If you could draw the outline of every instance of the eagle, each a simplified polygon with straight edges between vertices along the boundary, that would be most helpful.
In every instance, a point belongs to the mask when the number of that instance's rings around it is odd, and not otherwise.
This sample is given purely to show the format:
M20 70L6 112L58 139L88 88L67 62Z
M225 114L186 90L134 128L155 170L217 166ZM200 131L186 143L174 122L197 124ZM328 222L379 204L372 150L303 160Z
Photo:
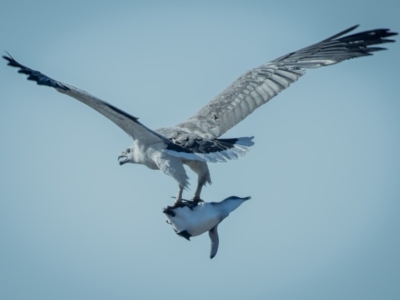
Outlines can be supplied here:
M348 59L369 56L378 51L387 49L375 46L395 41L387 38L398 34L387 29L375 29L346 35L358 27L356 25L312 45L285 55L246 72L190 118L176 126L154 130L147 127L136 117L74 86L55 80L38 71L34 70L19 63L8 53L3 58L8 61L8 65L19 69L18 72L27 75L27 79L34 81L39 85L47 86L76 99L92 108L113 122L129 135L133 141L133 145L120 153L118 157L120 166L128 163L141 164L155 170L160 170L174 179L178 184L178 192L174 203L174 207L181 205L183 190L189 187L189 178L185 170L184 164L198 175L197 186L192 201L201 201L201 190L207 183L211 184L211 177L207 163L225 162L244 156L254 144L253 137L221 138L221 136L248 116L256 109L266 103L305 74L306 70L335 64Z

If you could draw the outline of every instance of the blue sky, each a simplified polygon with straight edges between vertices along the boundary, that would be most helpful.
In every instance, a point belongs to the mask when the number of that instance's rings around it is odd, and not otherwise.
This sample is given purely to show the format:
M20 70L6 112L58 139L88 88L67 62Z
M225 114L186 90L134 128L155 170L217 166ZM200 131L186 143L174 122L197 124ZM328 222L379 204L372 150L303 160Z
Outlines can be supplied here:
M400 162L399 43L386 45L389 49L370 57L347 61L335 66L313 70L226 134L225 137L254 136L256 144L247 156L236 161L210 165L213 185L205 188L202 195L206 201L219 201L231 195L253 197L220 225L220 253L211 261L208 256L210 246L207 234L187 241L175 235L161 211L176 193L176 183L164 174L136 165L118 166L117 154L131 144L129 137L112 123L88 107L51 89L37 86L3 63L0 69L0 133L2 137L0 161L0 299L13 299L213 299L398 299L400 295L399 180ZM400 31L399 1L360 2L356 1L235 1L203 2L75 1L5 1L0 12L1 45L19 61L52 77L83 89L138 117L150 128L171 126L188 118L245 71L282 55L326 38L355 24L361 24L360 30L384 28ZM196 177L190 172L193 189L184 193L186 198L192 197Z

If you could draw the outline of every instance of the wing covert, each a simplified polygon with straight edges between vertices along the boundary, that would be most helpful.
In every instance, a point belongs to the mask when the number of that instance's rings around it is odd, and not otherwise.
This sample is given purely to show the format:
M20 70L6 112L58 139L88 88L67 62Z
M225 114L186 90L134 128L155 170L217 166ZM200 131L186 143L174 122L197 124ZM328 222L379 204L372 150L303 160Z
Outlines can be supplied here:
M267 102L300 78L305 73L305 69L315 68L335 64L345 60L357 57L368 56L377 51L385 50L385 48L371 46L395 41L386 38L398 34L385 29L375 29L341 37L345 34L355 29L358 25L343 31L325 40L297 51L290 53L245 73L188 120L175 126L180 130L189 133L194 133L201 137L208 139L214 139L220 136L251 114L254 110Z

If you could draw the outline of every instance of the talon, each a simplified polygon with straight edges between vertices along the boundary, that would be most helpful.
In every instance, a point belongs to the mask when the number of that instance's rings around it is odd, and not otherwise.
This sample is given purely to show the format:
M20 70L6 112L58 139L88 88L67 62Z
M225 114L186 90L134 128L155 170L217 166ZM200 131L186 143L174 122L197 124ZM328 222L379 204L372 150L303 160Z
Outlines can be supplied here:
M163 213L172 217L175 217L175 212L173 211L174 207L172 206L167 206L167 207L163 209Z
M182 197L180 196L181 197L177 197L175 201L173 206L171 207L175 207L181 205L182 205L183 201Z
M204 202L204 200L200 199L200 198L196 196L192 198L194 199L190 200L196 203Z

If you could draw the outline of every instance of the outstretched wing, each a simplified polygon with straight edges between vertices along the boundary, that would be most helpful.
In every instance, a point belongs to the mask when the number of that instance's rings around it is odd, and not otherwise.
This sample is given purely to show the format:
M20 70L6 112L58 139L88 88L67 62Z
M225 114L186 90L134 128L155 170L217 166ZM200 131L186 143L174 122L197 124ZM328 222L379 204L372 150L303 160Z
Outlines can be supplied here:
M371 55L373 52L386 49L372 46L395 41L386 38L398 34L385 29L376 29L341 37L359 26L352 27L318 43L307 47L295 52L290 53L245 73L215 98L188 120L174 127L183 136L174 138L184 140L191 132L203 138L212 140L220 136L244 119L256 109L267 102L283 90L287 88L305 74L305 69L315 68L335 64L348 59Z
M106 102L101 100L90 94L73 86L57 81L45 75L38 71L33 70L19 63L9 55L2 57L8 61L8 65L14 67L19 68L19 73L28 75L28 80L34 81L39 85L45 85L54 88L59 92L72 97L89 106L109 119L117 125L134 139L139 141L141 143L147 145L163 141L168 144L170 141L157 132L153 131L142 124L137 118Z

